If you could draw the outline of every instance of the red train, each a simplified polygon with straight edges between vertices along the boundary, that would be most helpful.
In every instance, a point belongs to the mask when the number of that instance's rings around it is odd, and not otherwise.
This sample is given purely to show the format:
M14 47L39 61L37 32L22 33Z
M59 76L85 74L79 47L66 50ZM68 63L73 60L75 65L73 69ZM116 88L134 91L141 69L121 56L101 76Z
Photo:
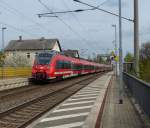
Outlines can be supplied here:
M100 72L107 71L112 69L111 65L97 64L99 63L90 62L82 59L69 57L57 52L51 51L53 52L43 52L36 55L33 67L32 68L32 79L37 80L44 80L56 79L54 78L59 79L76 76L86 74Z

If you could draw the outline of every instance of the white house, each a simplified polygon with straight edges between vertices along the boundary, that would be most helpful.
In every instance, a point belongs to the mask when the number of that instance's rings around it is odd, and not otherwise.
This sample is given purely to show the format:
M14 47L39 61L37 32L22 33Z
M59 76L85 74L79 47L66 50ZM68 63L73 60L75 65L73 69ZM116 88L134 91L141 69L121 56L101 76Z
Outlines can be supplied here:
M23 40L21 36L20 35L19 40L11 40L8 45L7 45L5 49L5 53L8 58L11 57L18 55L26 57L30 62L32 65L34 60L36 54L42 51L47 51L54 50L59 52L61 51L61 47L58 39L47 39L43 38L39 39L35 39Z

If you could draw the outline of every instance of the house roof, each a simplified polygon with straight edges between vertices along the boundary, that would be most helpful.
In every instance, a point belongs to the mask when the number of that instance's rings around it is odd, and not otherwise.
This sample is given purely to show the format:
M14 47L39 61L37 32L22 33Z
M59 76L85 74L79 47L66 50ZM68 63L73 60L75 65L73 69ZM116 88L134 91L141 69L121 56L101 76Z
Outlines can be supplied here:
M23 39L15 40L11 40L5 49L5 51L18 51L22 50L20 51L29 50L49 50L53 49L54 45L57 43L60 49L61 52L61 47L58 39L48 39L40 38L42 39L38 39L22 40Z
M96 56L101 57L110 57L112 55L110 54L99 54Z
M67 56L74 57L79 57L79 55L78 50L73 50L67 49L69 50L63 50L63 54Z

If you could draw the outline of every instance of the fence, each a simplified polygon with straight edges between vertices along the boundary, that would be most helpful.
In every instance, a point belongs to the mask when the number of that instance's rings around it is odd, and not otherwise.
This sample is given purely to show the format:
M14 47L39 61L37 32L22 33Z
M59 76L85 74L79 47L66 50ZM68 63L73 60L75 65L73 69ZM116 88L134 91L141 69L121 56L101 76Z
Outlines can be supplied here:
M125 83L129 89L131 93L135 99L136 101L141 107L147 116L150 118L150 84L143 81L133 76L126 73L123 73L123 78Z
M134 63L132 62L126 62L124 63L123 64L123 68L124 72L134 72Z
M27 77L31 76L31 67L2 67L4 68L0 67L0 78L4 78L19 77Z

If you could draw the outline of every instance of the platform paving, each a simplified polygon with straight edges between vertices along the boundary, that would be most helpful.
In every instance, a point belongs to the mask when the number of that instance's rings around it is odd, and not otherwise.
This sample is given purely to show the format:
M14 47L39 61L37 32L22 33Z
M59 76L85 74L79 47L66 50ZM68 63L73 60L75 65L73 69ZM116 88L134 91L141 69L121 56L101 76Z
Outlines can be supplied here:
M123 100L123 104L118 104L119 98L119 87L115 79L113 79L113 82L108 92L107 96L103 113L102 121L101 122L101 127L99 128L146 128L143 123L143 122L140 117L140 116L136 110L129 97L128 95L127 97L127 93L124 93ZM126 92L125 88L124 91L125 92Z
M97 79L81 90L63 102L52 110L47 113L42 117L36 121L34 122L29 126L27 128L72 128L94 128L97 120L97 117L99 113L102 103L103 105L103 100L107 89L112 77L112 72L110 73L108 73Z

